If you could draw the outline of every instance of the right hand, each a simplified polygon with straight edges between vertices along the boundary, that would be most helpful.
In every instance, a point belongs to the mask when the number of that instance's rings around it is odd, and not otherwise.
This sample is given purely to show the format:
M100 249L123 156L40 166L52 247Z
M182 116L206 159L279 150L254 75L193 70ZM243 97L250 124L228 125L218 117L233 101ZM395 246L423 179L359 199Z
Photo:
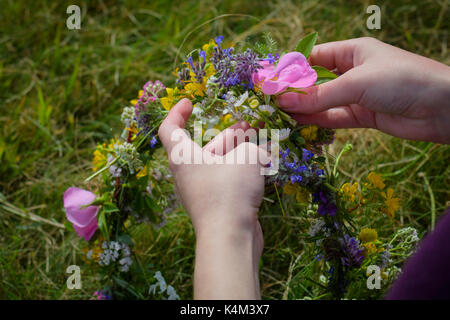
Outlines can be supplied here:
M278 98L279 106L291 114L301 124L315 124L323 127L334 128L375 128L392 135L402 138L446 143L450 143L450 67L435 61L392 46L372 38L360 38L322 44L315 46L310 57L310 65L319 65L332 70L336 69L342 75L336 79L320 85L302 89L308 94L286 93Z

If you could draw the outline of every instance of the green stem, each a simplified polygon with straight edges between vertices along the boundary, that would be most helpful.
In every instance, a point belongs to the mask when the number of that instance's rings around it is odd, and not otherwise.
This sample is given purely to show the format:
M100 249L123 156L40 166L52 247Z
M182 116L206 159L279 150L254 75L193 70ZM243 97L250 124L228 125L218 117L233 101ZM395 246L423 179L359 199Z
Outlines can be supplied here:
M278 190L275 182L274 185L276 192L278 200L279 201L280 207L282 211L283 217L286 217L286 215L281 201Z
M333 176L336 177L337 168L338 168L339 161L342 155L346 152L352 150L353 147L352 144L348 143L347 142L337 157L335 163L333 170Z
M111 165L112 165L118 161L119 157L116 157L109 163L104 167L93 174L87 178L85 179L85 183L89 182L91 180L108 169L109 169Z

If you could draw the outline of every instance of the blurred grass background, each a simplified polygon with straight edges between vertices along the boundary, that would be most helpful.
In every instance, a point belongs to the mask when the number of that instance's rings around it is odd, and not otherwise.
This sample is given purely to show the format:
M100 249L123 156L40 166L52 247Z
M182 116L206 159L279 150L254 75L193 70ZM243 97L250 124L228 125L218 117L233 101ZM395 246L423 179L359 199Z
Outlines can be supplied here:
M68 299L89 298L94 290L99 289L99 279L86 268L82 270L83 290L66 289L66 266L82 262L79 254L81 242L75 234L41 219L64 223L65 218L62 206L62 194L68 186L83 186L83 181L90 171L93 146L112 137L118 131L122 107L135 97L143 84L150 79L160 79L168 85L173 83L172 73L175 58L183 59L188 52L218 35L224 35L226 40L238 42L270 32L281 48L291 49L301 37L312 31L319 31L319 43L364 36L371 36L405 49L449 64L448 37L450 19L447 0L334 1L328 0L220 1L214 0L157 1L36 1L0 0L0 191L4 196L0 212L0 299ZM351 141L355 149L342 158L341 181L358 181L372 169L387 175L387 183L402 197L402 208L393 223L398 226L406 224L416 226L422 235L429 229L433 213L431 199L435 200L437 216L443 211L449 198L449 150L447 146L401 140L370 130L339 130L335 144L330 149L330 154L336 154L346 141ZM182 298L192 298L192 277L195 238L188 218L182 211L171 216L168 226L158 233L150 228L140 231L138 253L152 263L176 289ZM306 294L300 289L292 291L292 262L301 252L301 242L295 233L296 219L263 212L261 219L266 241L261 272L263 299L300 298ZM368 16L365 11L369 4L378 4L382 10L382 30L367 30L365 22ZM78 4L82 10L81 30L67 30L66 25L66 7L71 4ZM22 218L12 212L30 213Z

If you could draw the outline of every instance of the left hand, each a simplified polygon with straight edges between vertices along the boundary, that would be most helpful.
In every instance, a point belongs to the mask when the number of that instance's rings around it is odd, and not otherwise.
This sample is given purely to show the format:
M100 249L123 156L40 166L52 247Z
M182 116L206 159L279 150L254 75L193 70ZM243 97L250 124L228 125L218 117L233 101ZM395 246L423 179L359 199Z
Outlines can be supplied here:
M256 154L260 157L266 157L263 161L267 164L267 152L253 143L244 142L237 145L233 142L235 135L244 134L249 127L245 122L239 123L224 131L203 148L192 141L183 130L192 110L192 104L188 99L184 99L173 107L159 129L159 136L169 156L169 164L174 177L175 186L184 207L190 215L197 237L197 244L194 289L196 298L237 299L259 298L258 263L262 252L263 244L262 232L257 215L264 191L264 177L261 173L262 164L250 164L248 160L250 156ZM179 152L181 150L192 150L192 160L199 157L209 157L216 164L195 164L179 163ZM231 160L242 155L247 161L243 164L237 164Z

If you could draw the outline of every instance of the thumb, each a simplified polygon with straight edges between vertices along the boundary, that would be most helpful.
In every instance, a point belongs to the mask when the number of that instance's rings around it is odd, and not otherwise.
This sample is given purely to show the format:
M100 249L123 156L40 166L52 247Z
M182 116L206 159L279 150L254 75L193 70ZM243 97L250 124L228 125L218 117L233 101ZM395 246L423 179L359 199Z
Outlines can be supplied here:
M290 92L282 95L278 97L277 101L281 108L290 113L296 113L309 114L321 112L334 107L341 106L345 106L351 104L358 104L364 92L364 86L358 75L356 68L347 72L338 78L328 82L315 86L303 89L307 94L301 94Z
M158 131L158 134L164 147L169 155L174 146L179 143L193 143L183 129L192 112L192 104L190 100L186 99L182 99L171 109L166 117L163 122L162 122Z

